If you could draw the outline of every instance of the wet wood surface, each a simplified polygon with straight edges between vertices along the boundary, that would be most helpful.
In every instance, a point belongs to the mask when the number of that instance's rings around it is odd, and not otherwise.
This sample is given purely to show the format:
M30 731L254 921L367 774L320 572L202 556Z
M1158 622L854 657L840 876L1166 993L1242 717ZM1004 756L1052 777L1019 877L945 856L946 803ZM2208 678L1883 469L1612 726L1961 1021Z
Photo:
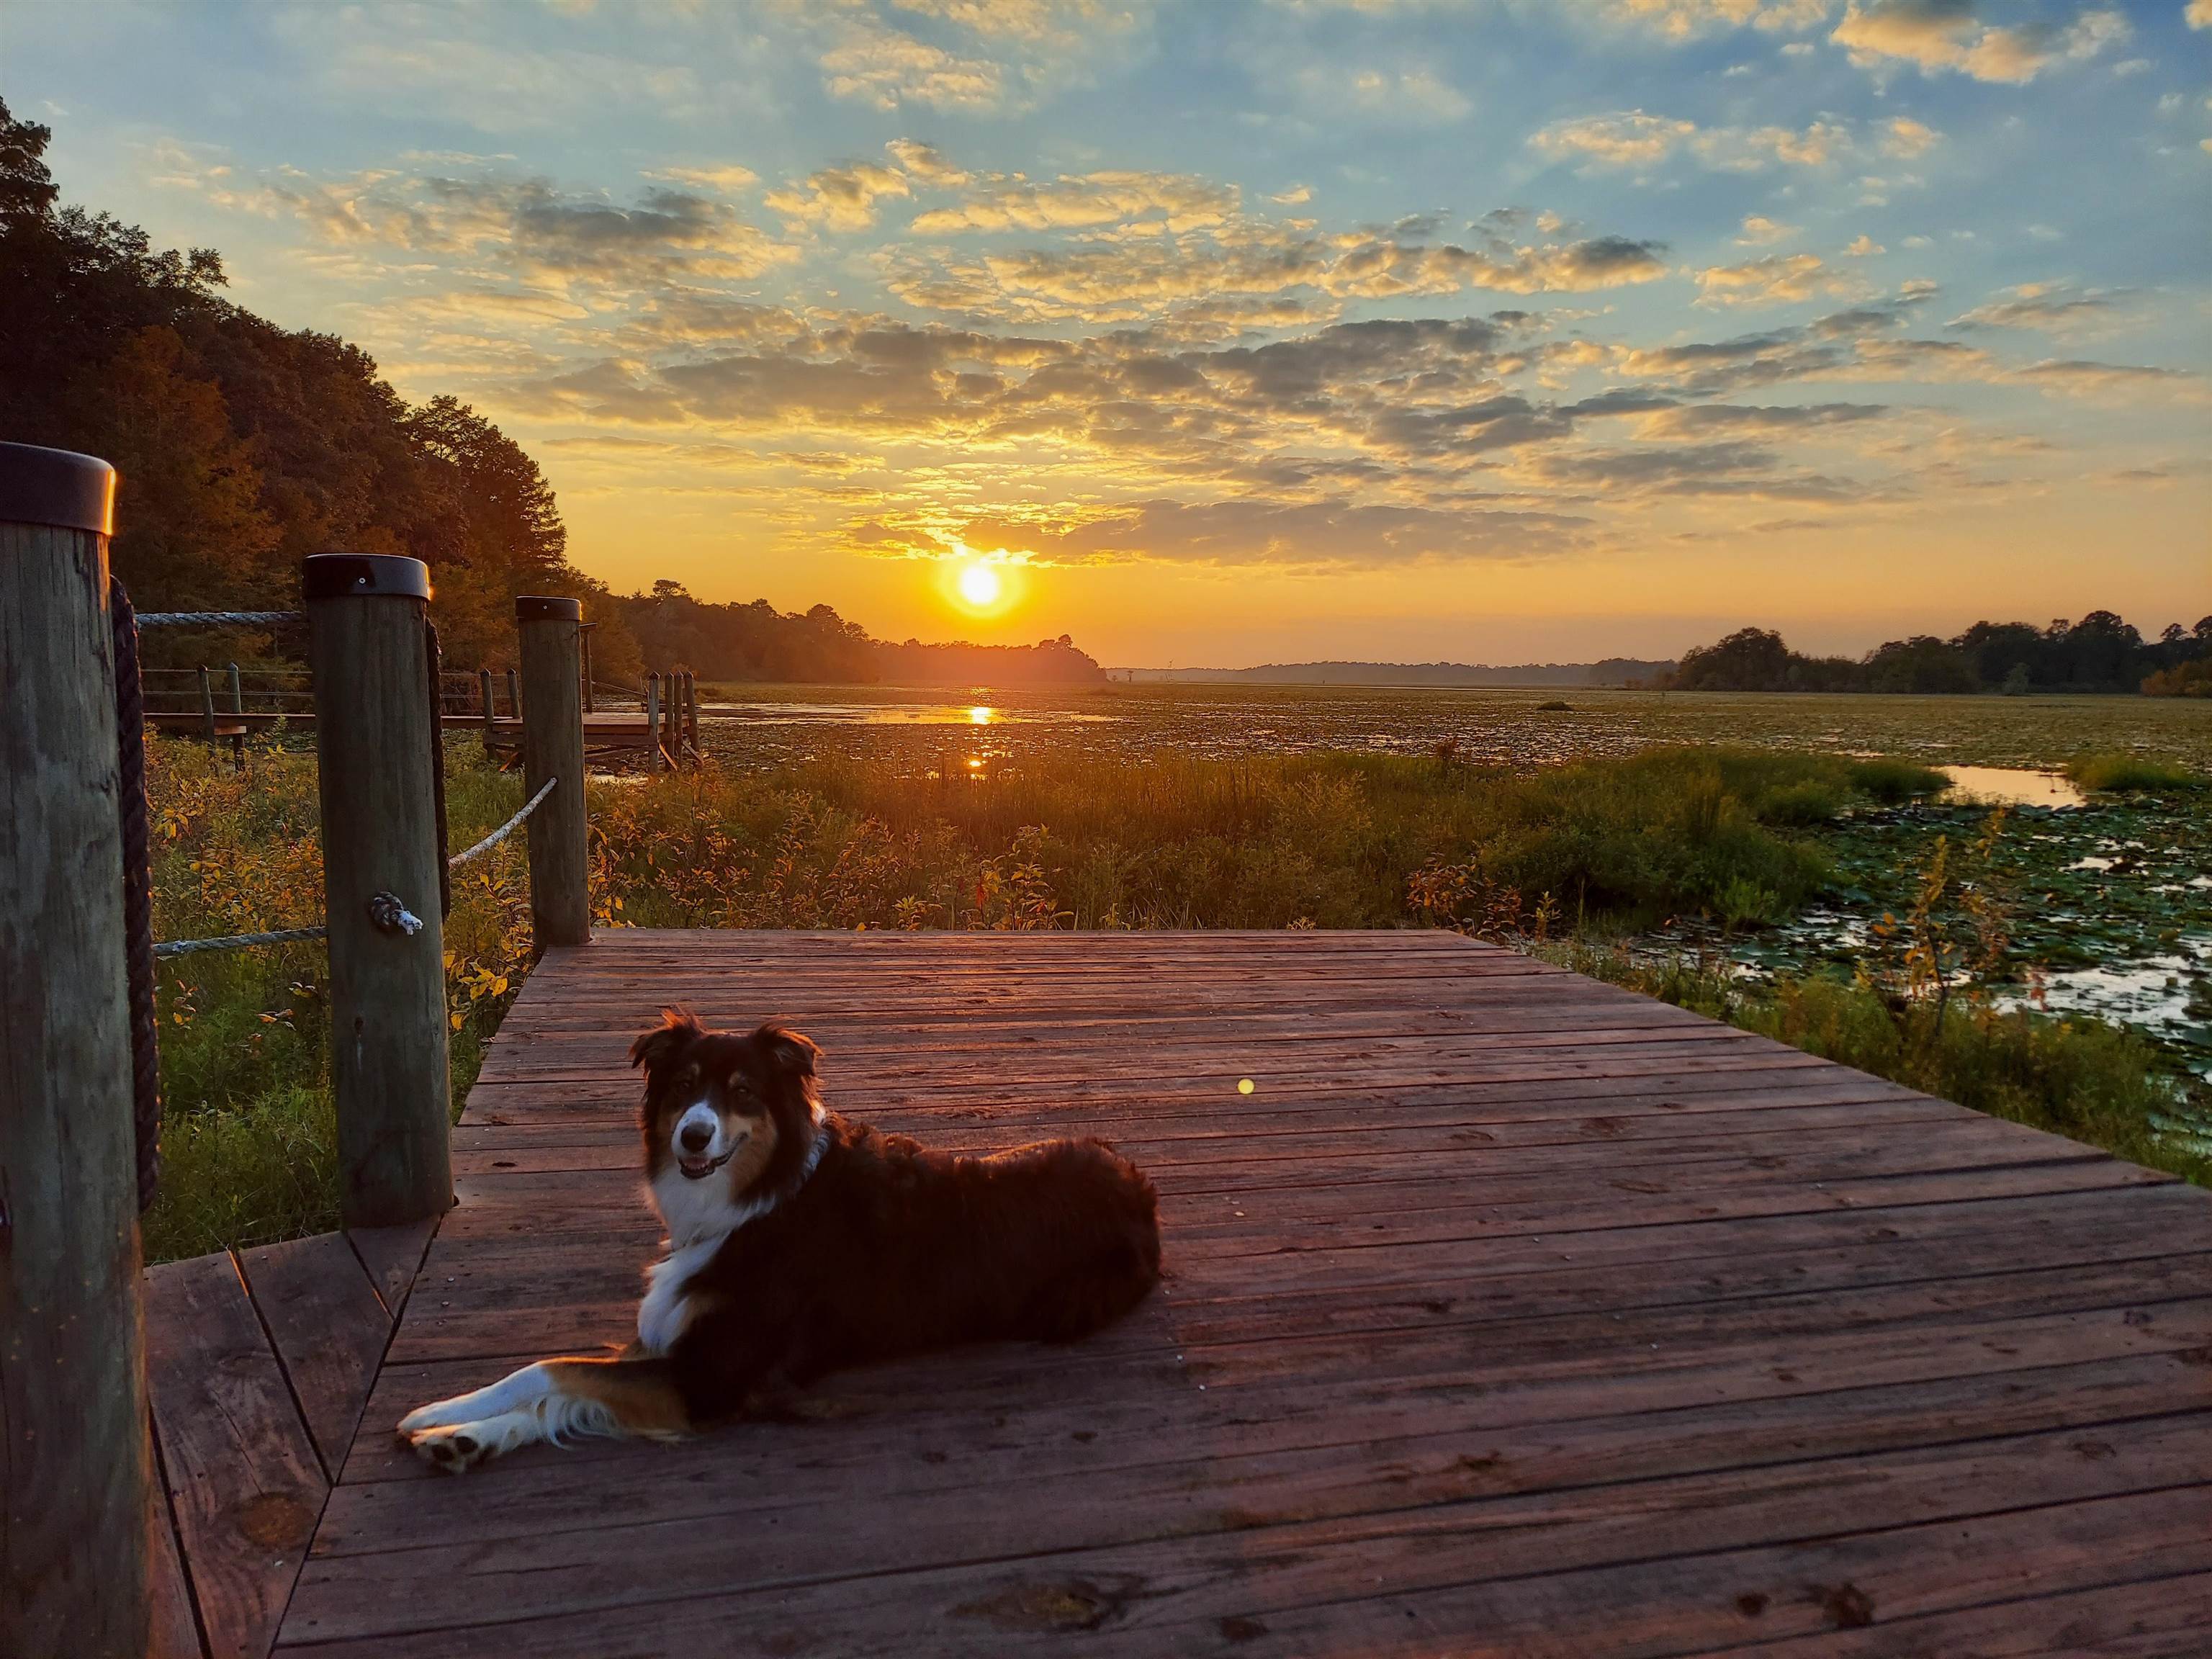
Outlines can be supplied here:
M507 1018L453 1141L459 1202L431 1240L283 1615L277 1650L304 1656L981 1654L2005 1656L2198 1653L2212 1601L2212 1194L1502 951L1436 934L857 935L616 932L543 960ZM833 1107L950 1149L991 1150L1062 1133L1109 1136L1159 1186L1169 1279L1129 1320L1072 1348L980 1347L824 1381L795 1421L742 1425L679 1445L535 1447L459 1479L425 1470L390 1433L404 1412L547 1354L622 1343L658 1236L637 1172L629 1039L670 1001L732 1027L782 1017L820 1041Z

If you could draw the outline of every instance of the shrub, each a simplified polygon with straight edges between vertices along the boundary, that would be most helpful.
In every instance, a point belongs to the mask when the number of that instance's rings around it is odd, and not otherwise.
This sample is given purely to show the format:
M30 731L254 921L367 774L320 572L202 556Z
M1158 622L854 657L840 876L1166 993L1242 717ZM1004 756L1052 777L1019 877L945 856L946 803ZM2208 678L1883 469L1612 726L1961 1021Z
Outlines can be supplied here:
M2100 751L2076 757L2066 763L2065 774L2084 790L2101 792L2140 792L2190 790L2203 787L2206 780L2184 767L2120 751Z

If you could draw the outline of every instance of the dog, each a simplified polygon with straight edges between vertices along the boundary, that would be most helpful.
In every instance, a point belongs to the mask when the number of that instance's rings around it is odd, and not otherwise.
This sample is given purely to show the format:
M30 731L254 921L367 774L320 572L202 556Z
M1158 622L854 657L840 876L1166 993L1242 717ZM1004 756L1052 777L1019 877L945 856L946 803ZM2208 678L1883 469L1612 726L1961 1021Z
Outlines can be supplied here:
M949 1156L824 1110L817 1084L818 1047L805 1036L772 1022L747 1035L708 1030L688 1011L671 1008L631 1046L630 1062L646 1073L640 1119L646 1180L667 1233L666 1255L647 1270L635 1341L617 1356L547 1358L474 1392L422 1407L400 1420L397 1432L428 1464L457 1473L533 1442L592 1436L673 1440L728 1419L786 1415L805 1384L830 1371L972 1342L1012 1340L1068 1343L1103 1328L1139 1304L1160 1278L1156 1193L1146 1176L1100 1140L1062 1139L981 1158Z

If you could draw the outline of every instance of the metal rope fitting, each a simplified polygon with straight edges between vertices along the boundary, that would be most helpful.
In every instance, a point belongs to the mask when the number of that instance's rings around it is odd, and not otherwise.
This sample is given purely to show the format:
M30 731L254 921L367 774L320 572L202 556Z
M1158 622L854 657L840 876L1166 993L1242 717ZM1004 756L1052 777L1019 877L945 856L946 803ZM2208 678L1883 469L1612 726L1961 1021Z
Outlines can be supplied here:
M412 937L422 930L424 923L421 918L411 913L397 896L388 891L380 891L369 898L367 906L371 923L381 932L396 936Z

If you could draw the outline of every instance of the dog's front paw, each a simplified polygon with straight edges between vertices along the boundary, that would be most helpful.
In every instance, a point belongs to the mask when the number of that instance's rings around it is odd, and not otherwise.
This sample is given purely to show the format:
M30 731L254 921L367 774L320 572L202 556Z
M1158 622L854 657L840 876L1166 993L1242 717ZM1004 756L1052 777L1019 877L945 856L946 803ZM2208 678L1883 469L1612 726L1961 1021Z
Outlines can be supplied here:
M472 1420L469 1408L473 1396L465 1395L442 1401L427 1403L406 1414L397 1425L396 1432L401 1440L410 1442L418 1432L427 1429L454 1426Z
M456 1474L461 1474L495 1455L499 1448L493 1436L483 1431L483 1425L465 1424L433 1427L419 1431L408 1438L411 1448L428 1465Z

